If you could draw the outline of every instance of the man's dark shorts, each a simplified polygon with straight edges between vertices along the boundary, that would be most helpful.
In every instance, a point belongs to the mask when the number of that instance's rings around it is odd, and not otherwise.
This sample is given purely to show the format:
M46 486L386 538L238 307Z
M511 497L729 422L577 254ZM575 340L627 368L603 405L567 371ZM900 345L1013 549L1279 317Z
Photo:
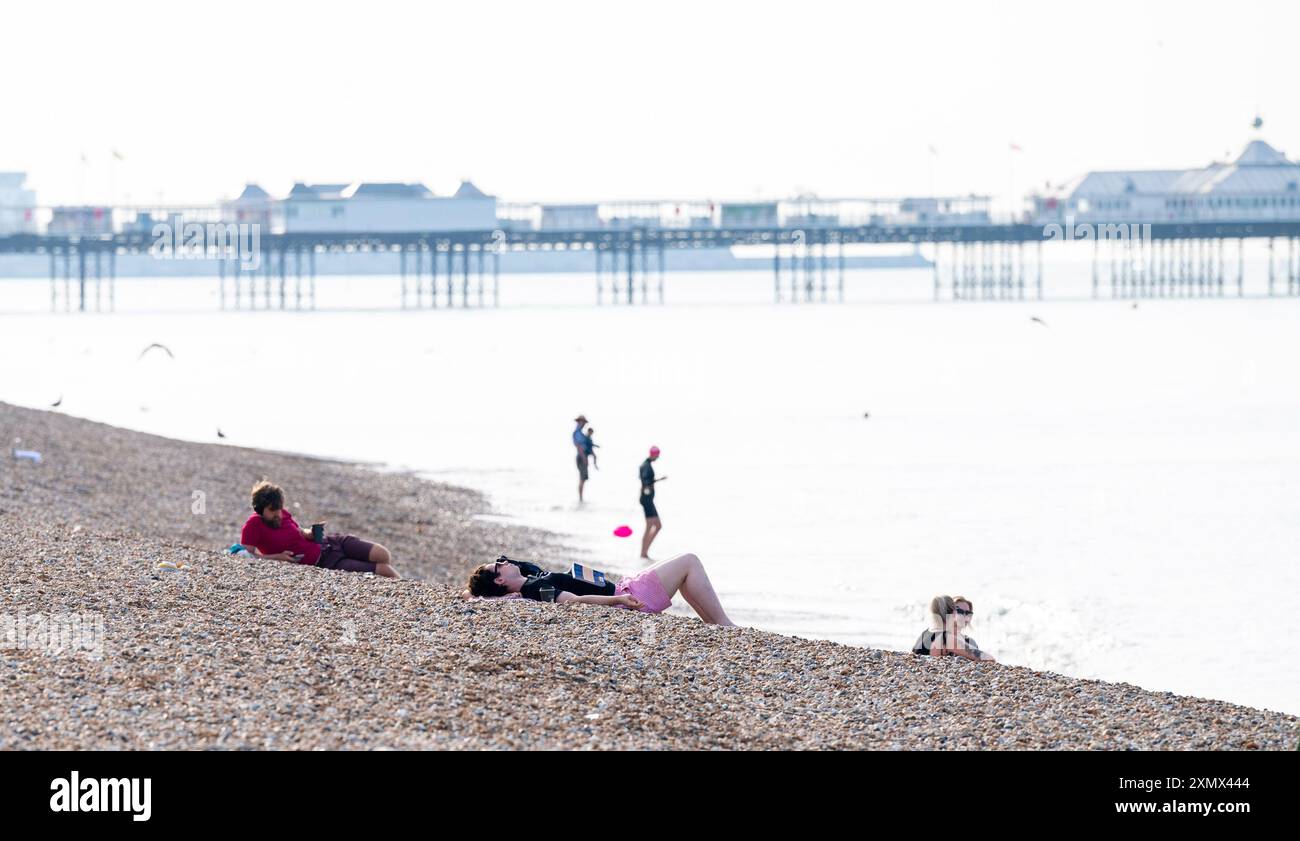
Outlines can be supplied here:
M653 496L647 495L640 496L640 503L647 519L659 516L655 506Z
M584 481L588 479L588 466L587 457L584 455L576 455L576 462L580 477Z
M366 573L375 571L377 564L368 560L374 544L351 535L335 534L327 535L322 546L322 552L316 565L323 568Z

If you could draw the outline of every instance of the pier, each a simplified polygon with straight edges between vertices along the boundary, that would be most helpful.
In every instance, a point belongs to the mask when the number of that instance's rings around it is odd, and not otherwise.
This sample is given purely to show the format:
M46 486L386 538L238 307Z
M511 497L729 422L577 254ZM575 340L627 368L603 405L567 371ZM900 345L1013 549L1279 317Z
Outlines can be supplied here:
M159 259L199 259L216 261L220 308L312 309L315 305L317 255L353 252L391 254L400 280L399 307L422 309L498 306L501 255L508 252L565 250L591 253L595 279L594 301L621 306L664 302L665 252L676 249L717 249L744 246L770 246L773 301L786 304L844 300L846 246L909 243L929 250L934 301L982 301L1043 299L1045 286L1044 245L1053 241L1041 224L863 225L852 226L574 229L492 230L414 233L261 233L254 254L237 254L227 235L188 238L183 246L159 245L152 233L137 230L98 235L14 235L0 238L0 254L48 254L52 310L81 311L113 310L118 256L151 253ZM1246 241L1266 242L1269 258L1267 291L1270 296L1300 296L1300 222L1214 222L1131 225L1140 235L1090 239L1093 298L1219 297L1244 294Z

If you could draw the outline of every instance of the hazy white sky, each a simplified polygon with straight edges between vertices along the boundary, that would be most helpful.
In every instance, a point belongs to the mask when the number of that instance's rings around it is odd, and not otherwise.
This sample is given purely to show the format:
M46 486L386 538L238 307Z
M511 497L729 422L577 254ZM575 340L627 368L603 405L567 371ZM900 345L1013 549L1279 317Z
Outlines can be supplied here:
M247 180L279 193L294 181L421 180L443 194L465 177L507 200L567 200L654 197L746 198L812 191L829 196L983 192L1000 197L1091 169L1199 166L1245 144L1257 108L1265 118L1263 137L1288 153L1300 153L1294 38L1300 27L1300 3L918 2L452 2L53 2L5 4L0 41L0 169L26 170L42 204L110 200L196 202L236 194Z

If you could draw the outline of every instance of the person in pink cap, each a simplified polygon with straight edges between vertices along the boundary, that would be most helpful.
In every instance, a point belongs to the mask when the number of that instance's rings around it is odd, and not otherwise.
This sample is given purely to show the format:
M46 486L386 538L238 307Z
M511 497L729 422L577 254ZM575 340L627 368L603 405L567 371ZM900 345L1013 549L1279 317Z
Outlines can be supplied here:
M652 463L657 460L661 450L656 446L652 446L649 451L649 456L641 465L639 470L641 489L639 500L646 518L646 528L642 538L641 558L648 559L648 551L651 544L661 530L662 524L654 500L656 483L666 480L667 476L656 478Z

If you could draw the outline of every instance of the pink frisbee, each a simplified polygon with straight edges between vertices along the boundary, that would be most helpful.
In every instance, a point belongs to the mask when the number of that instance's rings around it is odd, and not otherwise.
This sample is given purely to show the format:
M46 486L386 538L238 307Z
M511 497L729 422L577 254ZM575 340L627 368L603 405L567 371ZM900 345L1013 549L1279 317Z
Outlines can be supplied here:
M625 538L631 536L633 532L632 528L627 525L621 525L614 530L613 533L616 537Z

